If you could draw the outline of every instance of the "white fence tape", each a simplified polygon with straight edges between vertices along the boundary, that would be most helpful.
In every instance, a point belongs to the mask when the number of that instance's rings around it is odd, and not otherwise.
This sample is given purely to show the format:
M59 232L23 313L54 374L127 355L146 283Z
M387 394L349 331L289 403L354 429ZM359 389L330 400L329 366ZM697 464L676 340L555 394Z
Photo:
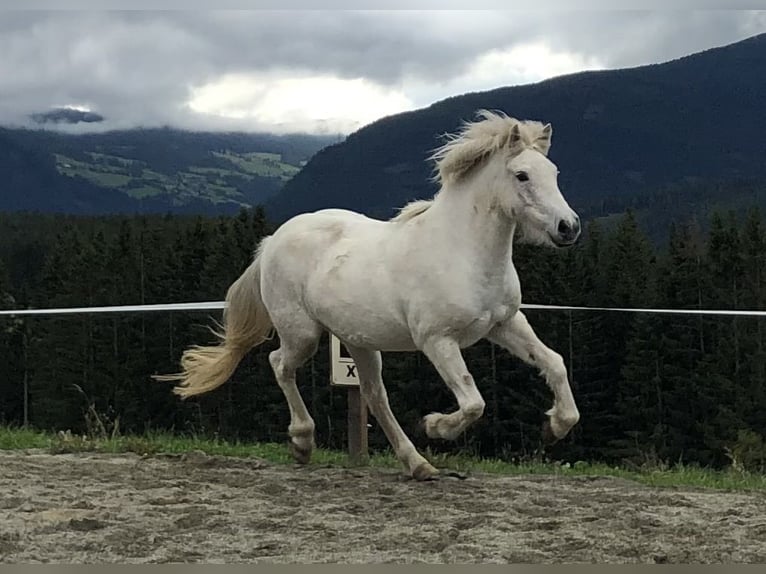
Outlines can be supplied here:
M199 302L160 304L89 307L27 309L11 310L0 310L0 316L48 315L88 314L95 313L122 313L145 312L218 310L225 309L225 301L212 301L210 302ZM743 316L756 317L766 317L766 311L750 310L724 310L690 309L629 308L594 307L527 304L522 304L522 309L539 310L582 311L593 311L608 312L698 315Z
M0 316L5 315L17 316L26 315L52 315L75 314L106 313L122 313L145 312L210 310L224 309L226 303L221 301L219 302L200 302L165 304L112 306L90 307L35 309L9 310L0 310Z
M622 308L600 307L576 306L543 305L529 304L522 304L523 309L547 310L591 311L619 312L624 313L644 313L667 314L698 315L744 316L755 317L766 317L766 311L752 310L721 310L699 309L673 309L651 308Z

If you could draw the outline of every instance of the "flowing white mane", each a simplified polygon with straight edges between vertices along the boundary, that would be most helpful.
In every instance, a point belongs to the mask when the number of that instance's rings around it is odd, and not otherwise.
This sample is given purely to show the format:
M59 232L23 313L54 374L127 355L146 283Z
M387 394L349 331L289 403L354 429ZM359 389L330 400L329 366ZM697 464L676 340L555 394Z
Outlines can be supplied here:
M472 168L503 147L508 147L512 156L516 155L525 149L535 149L547 156L550 145L550 128L542 123L535 121L520 121L503 113L480 110L477 114L477 120L472 122L465 121L458 133L445 135L447 142L435 150L429 159L435 163L435 173L434 180L441 186L457 181L470 172ZM402 222L407 221L423 213L431 206L433 199L413 201L405 205L392 220ZM517 125L519 130L513 130Z
M403 206L395 217L391 218L391 221L402 222L410 220L423 213L430 208L434 200L429 198L428 200L416 200L408 203Z

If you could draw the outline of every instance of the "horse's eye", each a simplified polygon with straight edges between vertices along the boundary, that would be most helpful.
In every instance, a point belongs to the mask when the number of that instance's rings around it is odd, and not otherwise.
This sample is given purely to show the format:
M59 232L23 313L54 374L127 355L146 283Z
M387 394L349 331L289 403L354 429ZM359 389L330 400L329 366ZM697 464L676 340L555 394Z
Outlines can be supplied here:
M523 171L518 171L515 175L518 180L522 182L525 182L529 180L529 177L527 172Z

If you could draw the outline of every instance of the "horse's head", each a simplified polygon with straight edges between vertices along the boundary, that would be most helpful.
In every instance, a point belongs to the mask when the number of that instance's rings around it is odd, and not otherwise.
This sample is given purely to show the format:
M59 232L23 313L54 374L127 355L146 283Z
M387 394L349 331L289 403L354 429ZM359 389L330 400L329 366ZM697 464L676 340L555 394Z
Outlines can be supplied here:
M522 122L504 115L485 111L480 113L481 120L464 126L462 131L434 154L442 183L463 181L468 185L476 185L476 193L484 196L484 203L514 222L522 241L563 247L574 244L580 236L580 219L564 199L557 182L558 168L547 156L551 143L552 128L550 124L528 121Z
M507 214L516 219L522 240L535 243L551 243L557 246L567 246L576 242L580 234L580 223L578 215L572 210L561 193L557 182L558 170L556 166L547 156L552 129L548 124L541 128L535 144L530 146L524 146L519 153L507 155L505 159L506 178L507 182L499 192ZM510 139L522 140L520 125L516 123L511 129Z

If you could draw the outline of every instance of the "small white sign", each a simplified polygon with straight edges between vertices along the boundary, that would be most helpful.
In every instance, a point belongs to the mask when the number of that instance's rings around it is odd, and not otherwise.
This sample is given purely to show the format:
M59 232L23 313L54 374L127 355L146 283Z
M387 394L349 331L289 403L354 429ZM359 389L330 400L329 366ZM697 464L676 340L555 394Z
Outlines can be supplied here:
M345 347L335 335L330 334L331 372L331 384L339 386L359 386L359 382L357 368L353 360Z

